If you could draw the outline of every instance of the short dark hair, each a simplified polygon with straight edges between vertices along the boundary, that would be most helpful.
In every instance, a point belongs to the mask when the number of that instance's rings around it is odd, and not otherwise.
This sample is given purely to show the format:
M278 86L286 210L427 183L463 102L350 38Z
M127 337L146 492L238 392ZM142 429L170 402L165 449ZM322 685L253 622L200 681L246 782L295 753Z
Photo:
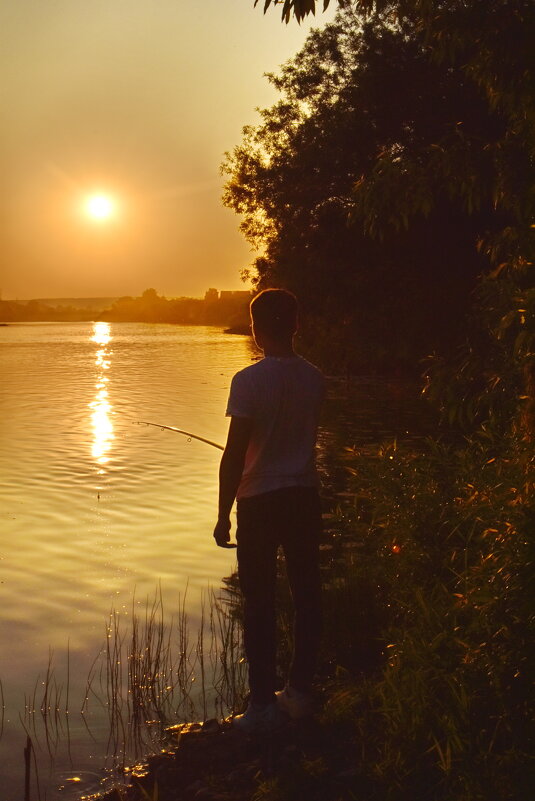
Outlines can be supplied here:
M298 305L295 295L288 290L276 288L270 288L262 291L252 299L250 306L250 311L253 325L257 330L277 339L291 337L297 329Z

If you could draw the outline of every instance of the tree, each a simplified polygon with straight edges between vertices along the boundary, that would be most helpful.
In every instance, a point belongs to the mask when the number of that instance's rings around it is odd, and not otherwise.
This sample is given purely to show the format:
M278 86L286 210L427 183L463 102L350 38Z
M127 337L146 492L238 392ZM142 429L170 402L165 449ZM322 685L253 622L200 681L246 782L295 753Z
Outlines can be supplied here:
M282 5L282 19L287 23L293 15L299 22L306 17L309 13L315 14L316 6L316 0L264 0L264 14L273 2L274 5ZM323 0L323 10L325 11L330 4L330 0ZM344 0L338 0L340 7L344 7ZM254 5L258 5L259 0L255 0Z
M516 254L531 252L533 247L533 232L531 226L535 212L535 194L532 189L532 169L535 156L535 67L533 55L535 36L535 5L529 0L456 0L452 1L414 0L338 0L338 6L351 8L365 19L373 19L385 13L391 25L402 25L409 21L425 42L435 62L462 75L480 90L490 108L497 110L506 120L502 136L494 142L490 152L484 139L478 143L464 138L464 130L452 131L452 136L420 163L414 181L410 179L415 164L404 164L395 153L397 167L392 166L392 154L385 152L377 165L373 182L368 182L361 194L369 225L374 226L375 203L389 181L420 190L411 195L409 213L425 210L434 194L427 182L437 178L470 210L481 202L481 195L489 192L497 208L505 208L515 216L518 226L515 238ZM288 22L292 15L299 21L316 10L316 0L284 0L281 4L283 18ZM494 174L490 185L479 180L478 159L485 150L494 161ZM398 212L398 221L408 215L404 200L410 192L402 192ZM277 0L264 0L264 12L268 9ZM510 255L513 244L510 237L504 244ZM323 0L323 9L330 5L330 0ZM518 161L519 141L523 157Z
M491 152L483 139L478 143L464 138L464 130L452 132L452 136L420 163L415 180L411 181L413 164L404 164L395 153L397 167L392 166L392 154L385 152L377 165L373 182L368 182L361 194L369 225L374 226L375 204L390 179L415 191L408 213L426 210L433 193L427 182L438 178L469 210L481 203L481 195L489 192L497 208L505 208L514 215L517 226L514 245L511 237L502 243L510 256L531 253L533 248L532 220L535 214L535 194L533 190L533 160L535 156L535 69L533 45L535 38L535 5L529 0L448 0L338 0L339 7L350 7L369 20L385 13L393 26L409 21L427 45L434 61L460 73L480 90L490 108L497 110L506 120L502 136L493 143ZM316 10L316 0L285 0L280 3L284 20L288 22L292 15L299 21ZM479 181L478 159L485 150L494 161L494 172L491 183ZM405 201L409 191L401 193L397 220L406 217ZM264 0L264 12L268 9L277 0ZM488 252L495 255L496 243L491 243ZM329 6L331 0L323 0L323 9ZM518 161L519 148L523 155Z
M383 158L419 160L421 152L438 149L442 140L458 133L460 119L468 137L493 139L502 136L504 122L500 114L490 109L478 89L461 74L434 62L430 50L412 23L394 26L381 14L365 22L350 6L331 25L310 35L302 51L270 79L281 94L281 101L263 112L259 126L245 128L242 143L228 156L223 168L229 177L223 201L243 216L242 229L249 240L264 253L254 264L259 286L277 282L297 291L316 318L315 328L327 328L330 347L335 335L360 369L418 361L430 348L445 347L468 304L469 293L486 262L474 245L482 230L496 229L498 222L489 196L468 214L447 191L439 189L413 209L400 181L395 190L405 198L401 205L393 194L393 181L386 196L377 198L371 211L363 194ZM400 204L406 217L398 219Z
M471 85L488 107L504 122L499 136L471 135L464 124L452 129L437 142L425 142L420 149L383 149L373 166L356 185L352 218L374 236L390 237L392 229L411 228L416 218L435 213L446 191L453 206L472 217L490 203L496 214L488 229L481 225L477 247L492 265L479 292L478 313L488 345L472 357L474 372L486 377L488 397L491 388L504 385L493 364L482 363L479 357L502 350L501 363L514 362L517 380L509 383L512 391L524 399L535 382L535 303L533 283L535 195L534 187L535 132L535 98L533 44L535 40L535 5L529 0L376 0L346 0L337 3L368 21L386 16L391 27L411 24L427 48L431 61ZM285 0L279 3L264 1L264 12L272 5L280 5L285 22L293 16L299 21L316 10L316 0Z

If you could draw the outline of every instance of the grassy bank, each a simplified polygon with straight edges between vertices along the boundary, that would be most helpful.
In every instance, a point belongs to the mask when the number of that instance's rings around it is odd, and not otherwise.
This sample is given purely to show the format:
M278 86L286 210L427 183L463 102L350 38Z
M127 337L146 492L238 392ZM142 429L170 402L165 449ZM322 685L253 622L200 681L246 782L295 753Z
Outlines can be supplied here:
M314 722L290 727L274 740L245 743L226 726L213 722L196 730L174 730L167 742L167 754L155 757L133 782L135 789L116 791L115 798L208 799L295 801L387 800L468 801L485 798L512 801L528 798L533 776L532 675L533 610L530 591L534 569L533 455L529 441L495 436L483 429L477 436L455 447L429 441L417 450L389 445L378 450L346 448L341 458L348 483L331 515L326 515L326 535L322 547L324 582L324 637L317 693L321 711ZM289 651L289 610L281 580L280 660L282 676ZM233 593L226 613L239 616L239 598Z
M533 774L533 730L530 723L533 617L530 589L533 584L533 456L529 442L499 439L484 431L461 447L445 447L429 442L422 453L401 452L394 447L385 448L374 457L347 452L347 466L356 495L353 508L346 510L345 524L352 536L359 528L365 536L352 570L341 586L341 602L330 621L343 617L344 597L353 585L357 594L361 577L373 588L370 613L383 649L383 665L366 677L358 677L355 664L344 665L344 654L336 654L337 642L347 647L349 630L343 640L335 632L330 649L341 668L330 685L325 711L326 719L348 727L353 733L358 778L354 785L355 798L518 799L526 797ZM373 788L370 795L363 794L362 785Z

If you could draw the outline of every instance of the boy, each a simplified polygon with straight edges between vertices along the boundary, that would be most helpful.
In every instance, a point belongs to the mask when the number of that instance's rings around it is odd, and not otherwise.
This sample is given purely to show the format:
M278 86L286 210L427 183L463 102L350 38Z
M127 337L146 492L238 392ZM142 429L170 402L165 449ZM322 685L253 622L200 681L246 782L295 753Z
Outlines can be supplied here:
M281 709L292 717L301 717L311 712L310 687L314 669L319 631L319 535L321 527L321 514L314 454L319 412L324 393L324 380L319 370L293 352L293 338L297 328L298 303L294 295L282 289L266 289L253 299L250 307L253 335L265 358L240 371L233 377L226 414L231 417L228 437L220 468L219 517L213 534L219 547L230 547L230 511L237 497L237 549L239 582L244 599L244 644L249 666L250 701L246 712L234 718L234 725L247 733L274 730L282 721ZM294 648L288 683L283 691L276 693L276 623L275 600L276 561L279 544L283 548L294 607Z

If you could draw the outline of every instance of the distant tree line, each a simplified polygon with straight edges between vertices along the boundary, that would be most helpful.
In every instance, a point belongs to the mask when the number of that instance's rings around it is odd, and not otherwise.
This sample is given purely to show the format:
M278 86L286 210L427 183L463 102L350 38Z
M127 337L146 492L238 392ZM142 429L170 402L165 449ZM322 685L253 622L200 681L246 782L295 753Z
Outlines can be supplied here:
M248 330L248 305L251 297L249 291L222 292L212 289L208 290L203 299L184 297L168 299L158 294L155 289L149 288L138 297L125 296L118 299L109 308L98 311L72 306L51 306L35 300L24 303L13 301L0 301L0 321L6 322L29 321L79 321L100 320L114 322L138 322L228 326L232 330L243 332Z
M80 308L70 305L62 305L52 306L39 300L31 300L27 302L0 300L0 323L17 322L34 322L45 321L49 322L64 321L85 321L94 320L97 313L94 309Z
M203 299L184 297L168 299L159 295L151 288L144 291L139 298L125 297L119 299L110 308L101 314L101 319L108 321L149 322L164 322L186 324L221 325L244 329L248 323L248 306L250 299L250 292L244 291L219 293L214 289L207 290Z

